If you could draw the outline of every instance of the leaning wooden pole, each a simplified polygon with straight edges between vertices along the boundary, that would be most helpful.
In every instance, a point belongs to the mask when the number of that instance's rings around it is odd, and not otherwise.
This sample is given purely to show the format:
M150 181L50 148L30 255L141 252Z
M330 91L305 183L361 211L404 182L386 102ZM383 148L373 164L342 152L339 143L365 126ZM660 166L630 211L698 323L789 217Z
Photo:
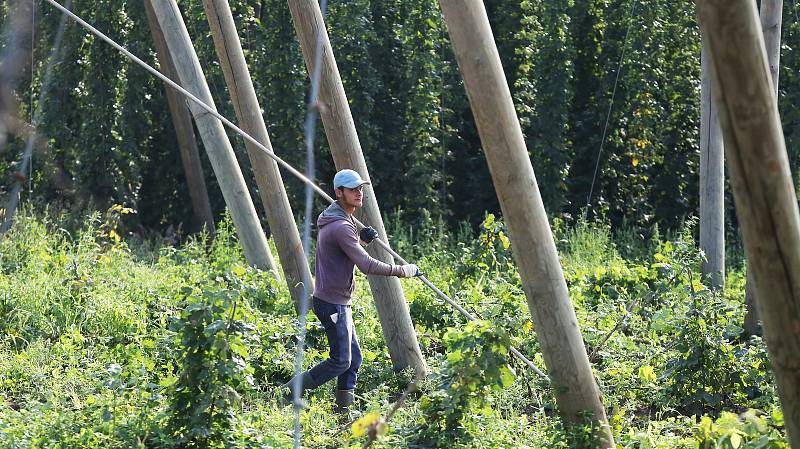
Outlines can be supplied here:
M704 47L701 51L701 115L700 138L700 158L699 245L705 256L701 269L704 281L709 283L712 290L720 290L724 287L725 277L725 231L724 208L724 145L716 107L711 99L711 77L707 60L707 51Z
M773 90L777 99L778 95L781 37L783 0L761 0L759 13L761 25L764 36L765 45L772 83ZM760 335L761 331L759 323L759 317L753 277L751 272L748 268L746 279L745 299L746 307L746 314L743 328L750 335Z
M190 100L188 104L193 115L225 200L232 217L248 263L264 270L269 270L278 276L274 261L268 247L265 235L261 227L251 198L231 145L221 122ZM214 102L177 4L174 0L158 0L151 3L182 86L208 105L214 108Z
M554 391L562 418L568 423L580 423L586 411L594 422L600 423L599 432L603 447L614 448L614 443L578 325L534 173L483 3L479 0L439 0L464 82L505 220L508 226L514 254L536 331L541 343L543 356L554 385Z
M190 112L182 98L173 88L165 84L165 90L173 126L175 130L178 145L196 224L200 228L204 227L210 234L215 234L215 226L197 144L191 119ZM174 81L179 82L175 69L166 46L166 42L159 26L151 5L151 0L145 0L144 5L161 72Z
M246 145L268 221L276 246L286 280L297 310L304 299L304 283L309 291L314 291L309 266L304 254L300 237L277 163L251 142L245 141ZM260 143L272 151L271 144L229 5L227 0L204 0L203 4L207 15L216 49L231 97L237 118L243 130L255 138Z
M750 269L753 273L765 339L776 380L789 442L793 448L800 448L800 214L794 189L762 32L755 3L751 0L697 0L697 6L702 35L713 69L714 99L717 104L725 140L726 156L737 212Z
M779 78L782 20L783 0L761 0L760 5L760 21L763 33L767 57L771 78L773 90L777 98Z
M336 168L340 170L347 168L355 170L365 179L370 180L369 175L347 99L322 16L317 0L288 0L296 32L300 42L308 73L313 73L317 38L320 37L322 48L320 74L319 109ZM367 276L380 319L383 333L394 367L398 370L408 366L427 371L427 366L422 356L403 291L396 277ZM364 222L377 230L381 239L388 243L386 232L372 185L365 185L364 204L359 217ZM376 245L370 245L368 250L372 256L388 263L393 263L392 255Z

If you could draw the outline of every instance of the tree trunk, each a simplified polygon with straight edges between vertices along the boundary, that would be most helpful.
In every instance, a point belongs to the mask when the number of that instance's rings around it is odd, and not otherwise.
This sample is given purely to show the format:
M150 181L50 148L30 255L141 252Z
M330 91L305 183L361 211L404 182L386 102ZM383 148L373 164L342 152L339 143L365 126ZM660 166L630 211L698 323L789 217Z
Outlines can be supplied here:
M755 4L752 0L698 0L697 5L703 38L709 51L709 61L713 68L714 99L717 104L724 136L728 167L745 248L756 289L763 330L781 401L787 434L791 447L800 448L800 214L792 181L784 139L763 39Z
M700 249L706 254L701 269L704 281L709 282L712 290L720 290L724 287L725 271L725 232L724 209L724 145L717 112L712 100L709 67L707 61L707 52L705 48L701 51L701 119L700 142Z
M320 113L337 170L348 168L355 170L366 180L370 178L339 73L317 0L288 0L296 32L300 42L309 75L313 74L318 34L322 45L319 94ZM411 365L417 370L427 371L427 366L422 356L400 282L396 277L368 276L369 282L393 365L397 370ZM377 230L381 239L388 242L384 226L372 185L366 185L364 191L364 205L359 214L360 219ZM372 256L387 263L394 263L391 255L377 245L369 245L368 250Z
M783 0L761 0L760 19L763 32L773 89L777 102L779 81L780 51ZM752 276L748 268L746 280L745 298L746 314L744 328L748 335L761 335L755 288L751 287Z
M231 214L248 263L258 268L271 271L278 276L274 261L267 245L267 241L261 226L231 145L221 122L190 100L189 107L193 115L225 200ZM151 1L154 12L165 38L169 52L182 86L208 105L214 108L214 103L178 7L175 0Z
M165 84L165 89L172 120L176 135L182 163L193 208L195 225L199 228L205 227L211 234L215 234L215 226L197 145L189 111L180 94L170 86ZM144 3L153 40L160 67L165 75L174 81L178 82L178 78L167 48L165 40L151 6L151 0L144 1Z
M479 0L440 0L457 61L464 80L467 93L505 220L508 226L514 254L536 331L541 343L543 356L553 381L554 391L562 418L568 423L582 423L584 411L590 412L592 421L601 424L598 431L603 447L614 448L614 443L578 325L539 190L483 3Z
M298 231L277 163L250 141L245 141L268 222L274 238L283 270L296 310L300 311L300 306L306 295L313 291L313 283ZM204 0L203 4L207 15L216 48L238 120L242 129L271 151L271 144L229 5L227 0Z

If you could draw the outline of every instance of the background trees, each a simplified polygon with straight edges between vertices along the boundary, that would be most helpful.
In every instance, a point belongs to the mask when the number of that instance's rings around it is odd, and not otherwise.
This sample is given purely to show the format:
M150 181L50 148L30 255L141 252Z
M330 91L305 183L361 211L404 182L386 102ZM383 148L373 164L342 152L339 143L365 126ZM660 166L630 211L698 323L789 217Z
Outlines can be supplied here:
M630 29L589 212L618 224L627 223L643 231L655 224L668 229L678 229L685 217L697 214L697 177L699 138L699 36L692 5L659 0L633 6L630 0L526 0L516 3L488 0L486 6L548 212L574 220L586 205L612 91L629 24ZM398 210L411 223L429 212L454 224L465 219L477 225L486 211L500 211L437 3L431 0L375 1L332 2L328 18L329 32L367 160L374 173L375 190L386 214ZM137 209L135 226L162 230L170 224L191 223L191 210L163 90L158 82L71 23L64 41L65 60L57 69L51 94L46 99L41 132L50 139L49 149L39 148L34 158L33 192L25 195L65 210L79 211L90 205L101 208L117 202ZM232 0L231 5L276 153L302 167L302 131L307 78L285 0ZM115 37L146 61L156 61L143 10L121 0L102 0L93 5L76 4L75 11ZM786 2L783 62L779 100L793 172L800 162L797 113L792 106L800 83L794 69L800 62L793 43L797 38L796 14ZM224 83L200 0L181 3L214 97L227 117L235 116L224 94ZM19 93L23 119L30 117L30 96L35 98L59 14L39 4L33 76L22 79ZM324 139L317 139L322 147L317 170L320 182L327 183L334 170ZM9 173L23 143L14 141L0 157L0 170ZM257 191L241 139L234 138L234 145L253 194ZM224 204L207 166L212 208L220 214ZM302 191L296 180L284 179L293 205Z

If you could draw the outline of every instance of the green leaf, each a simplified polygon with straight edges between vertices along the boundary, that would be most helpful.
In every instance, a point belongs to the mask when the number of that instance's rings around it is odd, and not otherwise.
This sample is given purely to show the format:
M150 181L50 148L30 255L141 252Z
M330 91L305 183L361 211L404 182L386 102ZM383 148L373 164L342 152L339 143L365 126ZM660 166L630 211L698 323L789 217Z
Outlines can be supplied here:
M653 367L648 365L644 365L646 366L641 366L638 370L638 375L641 380L646 383L652 382L656 380L655 372Z
M508 388L512 386L516 378L516 375L510 367L506 365L500 369L500 385L504 388Z

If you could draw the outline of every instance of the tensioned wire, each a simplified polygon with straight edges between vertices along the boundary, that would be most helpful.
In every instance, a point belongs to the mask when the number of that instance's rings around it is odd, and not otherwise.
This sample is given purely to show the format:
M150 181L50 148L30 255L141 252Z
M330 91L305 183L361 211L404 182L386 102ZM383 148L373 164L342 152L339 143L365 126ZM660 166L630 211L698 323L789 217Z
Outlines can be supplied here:
M123 47L54 0L45 0L54 7L60 10L95 35L103 40L149 72L194 102L208 113L221 121L224 125L233 130L266 154L282 167L306 184L308 189L312 189L329 202L334 203L334 199L308 177L290 165L272 151L194 95L146 63ZM438 288L425 276L421 275L417 277L441 299L449 304L471 321L478 321L475 317L464 309ZM514 347L509 347L510 352L526 365L530 369L543 378L549 380L549 377L545 374L528 359ZM396 252L383 240L376 238L376 242L400 262L404 264L409 263ZM360 227L366 226L353 216L355 223Z
M626 52L628 40L633 21L633 17L637 0L631 0L631 7L628 16L628 23L622 47L621 47L619 60L611 97L609 103L603 131L597 156L589 193L587 196L586 208L584 214L584 220L588 215L594 188L596 182L602 154L607 135L608 128L620 77L621 69L624 62L624 57Z

